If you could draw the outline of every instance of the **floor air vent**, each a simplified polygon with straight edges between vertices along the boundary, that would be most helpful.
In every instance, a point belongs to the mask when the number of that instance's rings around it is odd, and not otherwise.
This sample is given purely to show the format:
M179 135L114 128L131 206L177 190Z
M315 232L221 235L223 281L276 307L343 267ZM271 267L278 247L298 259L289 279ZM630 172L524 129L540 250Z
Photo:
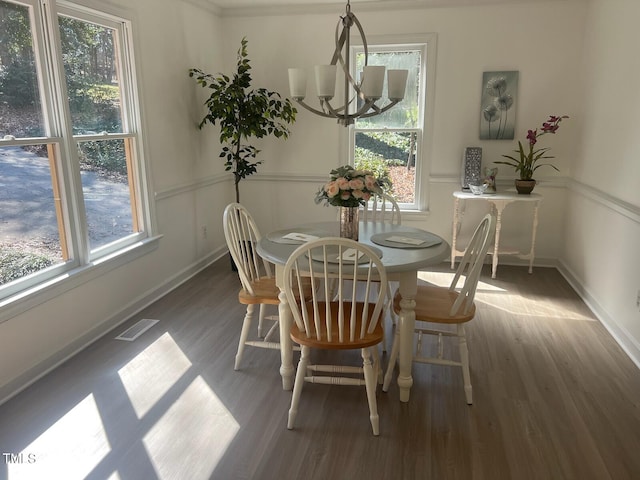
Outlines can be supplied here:
M141 319L118 336L114 339L128 341L133 341L149 329L158 322L158 320L150 319Z

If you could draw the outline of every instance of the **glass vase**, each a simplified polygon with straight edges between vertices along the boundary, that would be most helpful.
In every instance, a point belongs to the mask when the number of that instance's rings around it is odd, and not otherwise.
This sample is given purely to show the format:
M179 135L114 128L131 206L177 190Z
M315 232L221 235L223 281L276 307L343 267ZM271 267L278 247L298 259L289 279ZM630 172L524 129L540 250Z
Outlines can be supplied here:
M340 207L340 237L347 238L358 241L359 227L359 207Z

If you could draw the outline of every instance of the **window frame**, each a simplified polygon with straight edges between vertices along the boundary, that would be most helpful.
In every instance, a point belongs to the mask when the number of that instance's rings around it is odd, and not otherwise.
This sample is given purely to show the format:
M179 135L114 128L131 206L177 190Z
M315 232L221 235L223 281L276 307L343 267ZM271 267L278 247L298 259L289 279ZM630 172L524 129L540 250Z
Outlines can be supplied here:
M374 35L367 37L367 44L369 52L390 52L408 49L421 50L421 71L425 72L420 79L419 115L417 128L399 128L357 129L356 122L349 126L348 139L348 156L349 164L354 165L355 149L355 136L358 131L374 131L389 132L398 131L407 132L412 131L417 132L416 145L415 182L414 203L398 203L403 212L428 212L428 186L430 171L430 157L433 122L433 108L435 77L436 42L437 38L435 32L426 34L388 35ZM350 64L350 73L355 76L356 54L363 52L363 46L362 39L354 36L351 40Z
M159 237L155 235L155 214L150 196L150 176L144 160L144 142L139 90L137 78L131 18L121 12L114 13L105 5L94 8L63 0L4 0L10 3L28 7L45 136L16 139L0 139L0 146L48 145L50 169L54 189L59 188L59 198L51 199L62 212L57 214L63 261L34 273L0 286L0 322L58 294L86 282L87 278L70 280L83 272L92 271L91 278L156 248ZM121 102L122 132L92 135L73 135L71 117L67 97L58 21L59 14L113 29L119 47L117 51L118 74ZM81 141L122 139L127 149L126 153L132 220L137 227L133 232L105 245L90 249L77 145Z

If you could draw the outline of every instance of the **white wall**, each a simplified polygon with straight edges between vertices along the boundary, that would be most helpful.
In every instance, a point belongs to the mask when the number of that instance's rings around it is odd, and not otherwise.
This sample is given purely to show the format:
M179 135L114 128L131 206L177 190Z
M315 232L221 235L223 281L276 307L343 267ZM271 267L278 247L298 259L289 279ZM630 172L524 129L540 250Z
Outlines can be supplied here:
M542 263L552 262L559 257L563 220L564 188L575 154L580 122L582 77L580 71L584 23L586 7L582 1L538 2L499 6L387 10L380 12L352 7L369 36L435 32L437 40L436 75L434 90L432 141L422 160L426 165L423 178L429 189L429 214L402 217L409 223L451 237L452 192L458 189L462 153L466 146L477 145L483 147L483 164L488 166L516 147L516 141L479 141L479 113L483 71L518 70L520 74L517 119L517 138L523 140L528 129L538 126L552 114L569 114L572 118L564 122L558 135L545 137L545 146L552 146L560 172L540 170L538 192L544 194L537 250ZM321 118L301 109L289 140L268 142L263 150L264 164L257 175L243 185L243 201L254 213L262 228L282 227L306 220L333 218L336 212L313 204L314 193L334 166L346 163L345 131L333 121ZM256 84L288 93L287 68L295 65L312 69L314 64L327 63L333 52L334 29L342 9L329 13L320 13L312 15L292 14L248 15L225 18L223 25L224 36L231 45L247 35ZM508 209L505 214L512 233L529 227L530 217ZM499 166L498 182L501 189L511 188L515 172L505 166ZM469 225L477 220L469 217Z
M640 288L640 189L637 184L640 177L640 67L637 54L640 37L636 22L640 16L640 4L635 0L592 0L589 6L581 74L586 80L581 119L583 134L578 145L578 153L572 169L573 180L569 186L563 249L561 255L564 272L628 353L640 366L640 310L636 304Z

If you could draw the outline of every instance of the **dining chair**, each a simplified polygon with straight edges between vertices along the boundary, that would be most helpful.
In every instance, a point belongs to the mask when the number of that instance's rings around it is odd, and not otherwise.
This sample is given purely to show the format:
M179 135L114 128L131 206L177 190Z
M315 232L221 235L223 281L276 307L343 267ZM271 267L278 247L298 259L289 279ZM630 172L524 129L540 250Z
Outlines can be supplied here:
M465 395L467 404L472 404L472 387L470 379L469 359L464 324L474 318L476 310L474 299L481 270L491 241L495 232L496 217L492 214L487 214L477 226L449 287L444 287L433 285L418 285L415 301L415 311L417 342L413 358L413 362L450 366L457 366L462 368ZM383 385L383 392L388 390L398 356L399 344L399 334L396 332ZM460 361L443 358L443 337L457 337ZM435 356L428 356L422 353L422 338L424 334L437 336L437 352ZM423 323L455 325L455 330L448 330L441 328L429 328ZM396 313L400 312L402 299L398 291L394 297L394 309ZM463 274L466 277L462 286L458 291L457 286Z
M367 222L365 221L383 222L397 225L401 225L401 211L395 198L390 195L383 193L377 193L372 196L367 203L363 206L361 214L361 220Z
M394 225L401 225L401 210L395 198L390 195L383 193L378 193L373 195L367 203L363 206L361 219L366 222L375 222L386 223ZM393 287L389 284L387 288L387 300L385 312L389 312L392 328L396 328L397 320L392 304ZM386 352L386 340L383 344L383 351Z
M379 257L370 247L346 238L326 237L302 245L293 252L284 267L284 288L292 313L294 322L291 328L291 339L301 346L301 356L297 369L287 427L292 430L297 415L304 382L334 385L346 385L365 386L370 414L370 420L374 436L379 434L379 418L377 410L376 389L381 371L377 345L383 341L383 330L380 320L385 300L387 281L385 269ZM359 350L362 358L362 366L336 365L315 365L310 363L310 353L314 350ZM311 279L311 288L306 292L295 285L300 285L306 276ZM380 284L374 288L373 282L379 280Z
M241 288L238 294L239 303L246 305L246 312L244 318L234 366L235 371L239 369L245 346L249 346L273 349L280 349L280 342L272 340L273 336L278 330L278 316L266 316L266 309L268 305L279 306L279 288L276 286L270 263L258 256L255 248L261 237L260 233L254 220L246 208L238 203L231 203L225 208L223 216L223 225L226 242L233 261L236 267L241 283ZM249 341L249 336L256 305L259 305L258 330L258 339ZM273 321L270 329L264 334L265 319Z

